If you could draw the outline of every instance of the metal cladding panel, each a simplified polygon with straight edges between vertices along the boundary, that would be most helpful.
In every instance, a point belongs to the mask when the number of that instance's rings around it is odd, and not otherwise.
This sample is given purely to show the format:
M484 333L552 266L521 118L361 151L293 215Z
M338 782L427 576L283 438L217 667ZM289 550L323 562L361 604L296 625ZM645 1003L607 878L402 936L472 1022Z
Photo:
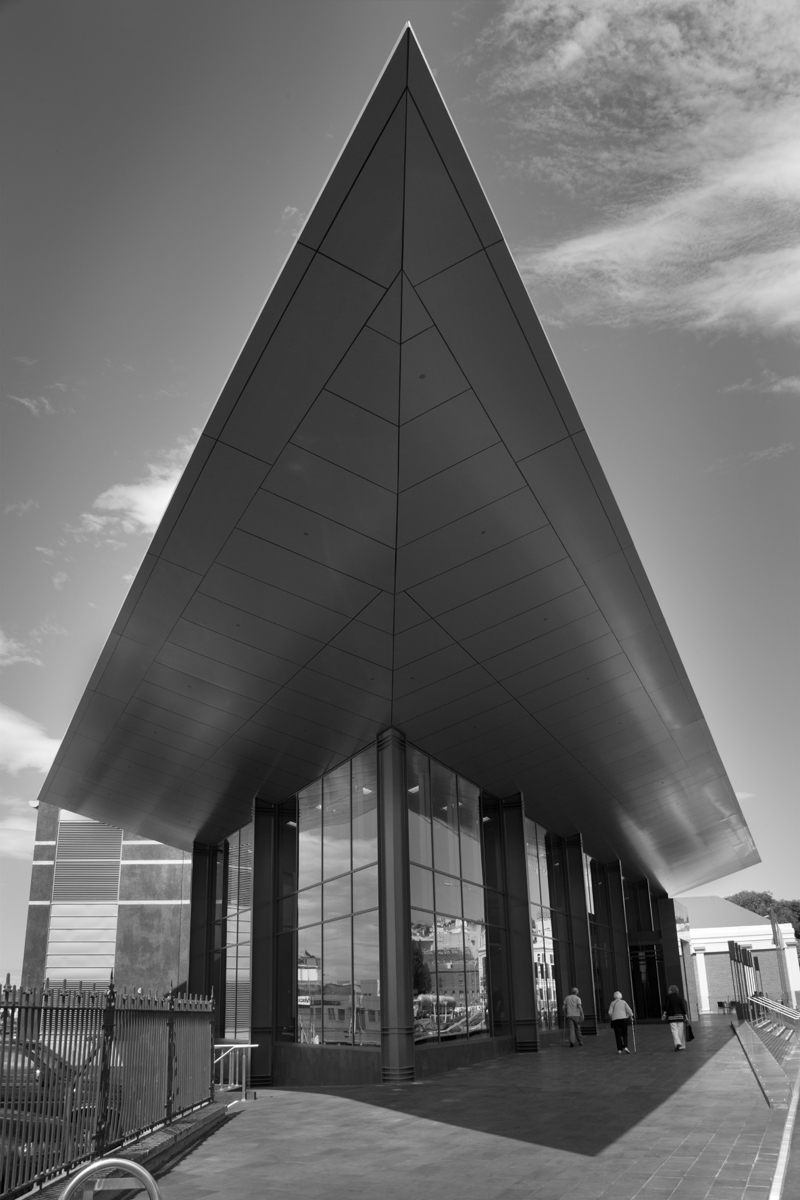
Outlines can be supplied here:
M756 861L757 853L641 563L501 233L412 33L401 38L240 355L127 598L43 789L42 799L187 850L195 840L213 842L249 821L254 798L279 801L363 748L391 725L446 764L499 796L523 791L529 813L558 834L581 832L589 854L622 860L624 872L676 892Z

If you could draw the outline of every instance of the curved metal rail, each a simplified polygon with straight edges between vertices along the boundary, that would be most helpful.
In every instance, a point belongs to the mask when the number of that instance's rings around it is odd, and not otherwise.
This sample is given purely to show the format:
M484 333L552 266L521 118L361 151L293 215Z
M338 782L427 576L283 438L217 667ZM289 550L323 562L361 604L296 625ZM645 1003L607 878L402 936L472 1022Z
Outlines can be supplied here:
M117 1168L123 1169L145 1186L149 1200L161 1200L161 1195L155 1180L151 1174L143 1167L138 1164L123 1158L102 1158L84 1167L74 1175L61 1195L60 1200L69 1200L73 1197L78 1196L82 1200L82 1191L84 1184L90 1181L92 1177L99 1172ZM119 1183L121 1191L128 1185L124 1179L115 1180L114 1183Z

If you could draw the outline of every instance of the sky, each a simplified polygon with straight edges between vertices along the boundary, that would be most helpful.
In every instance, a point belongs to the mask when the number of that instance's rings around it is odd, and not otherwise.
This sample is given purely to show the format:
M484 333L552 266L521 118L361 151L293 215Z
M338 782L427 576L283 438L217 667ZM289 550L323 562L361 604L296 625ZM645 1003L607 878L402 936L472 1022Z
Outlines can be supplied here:
M2 422L2 693L0 755L3 915L0 973L20 971L38 791L172 490L267 294L406 21L411 21L529 290L655 590L764 862L697 890L722 896L747 887L790 898L800 896L798 461L800 442L800 6L789 0L219 0L8 0L0 8L3 181L0 415Z

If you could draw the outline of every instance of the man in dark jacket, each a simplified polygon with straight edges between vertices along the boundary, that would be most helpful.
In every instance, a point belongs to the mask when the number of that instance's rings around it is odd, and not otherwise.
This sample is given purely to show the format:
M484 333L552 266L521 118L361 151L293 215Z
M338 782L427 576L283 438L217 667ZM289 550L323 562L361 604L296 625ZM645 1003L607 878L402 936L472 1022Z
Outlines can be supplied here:
M665 1010L662 1014L662 1020L668 1020L676 1052L686 1049L686 1039L685 1032L688 1016L685 1004L676 985L669 985Z

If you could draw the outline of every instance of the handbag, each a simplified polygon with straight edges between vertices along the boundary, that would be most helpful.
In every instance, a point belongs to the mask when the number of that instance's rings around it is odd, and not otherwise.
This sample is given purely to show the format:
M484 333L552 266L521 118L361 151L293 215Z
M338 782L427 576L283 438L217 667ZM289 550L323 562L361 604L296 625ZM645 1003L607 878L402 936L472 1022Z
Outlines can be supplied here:
M691 1041L695 1038L691 1024L687 1021L685 1024L685 1039L687 1043Z

